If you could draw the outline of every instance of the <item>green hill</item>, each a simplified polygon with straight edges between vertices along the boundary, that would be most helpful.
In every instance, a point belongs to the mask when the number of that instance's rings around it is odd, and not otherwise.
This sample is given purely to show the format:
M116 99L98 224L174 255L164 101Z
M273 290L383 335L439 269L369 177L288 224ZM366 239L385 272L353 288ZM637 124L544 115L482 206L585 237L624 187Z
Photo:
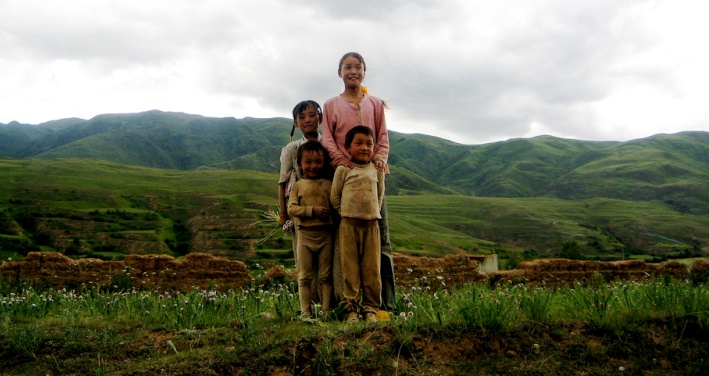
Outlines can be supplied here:
M0 192L0 239L6 252L14 243L84 253L168 252L177 254L196 249L238 258L288 257L288 240L278 236L259 242L269 234L263 222L251 228L269 206L274 209L280 150L289 140L291 119L214 118L178 113L151 111L132 114L104 114L88 120L64 119L36 125L0 124L0 167L3 183ZM392 216L394 245L403 252L442 254L453 252L519 252L526 250L551 255L571 240L577 241L587 253L600 256L631 252L666 253L707 248L709 204L709 132L685 132L624 142L597 142L562 139L548 136L511 140L481 145L463 145L432 136L391 132L390 175L386 182ZM150 234L136 232L145 227Z
M79 257L121 258L128 254L166 253L176 255L198 251L264 265L272 262L291 263L290 239L284 237L274 224L261 217L268 209L276 209L276 173L208 168L190 170L169 170L126 165L91 159L0 159L0 175L5 183L0 187L0 257L6 258L24 254L31 250L52 250ZM419 194L415 195L389 195L388 201L394 250L407 254L439 256L450 253L499 253L504 256L527 253L533 256L554 256L567 242L576 241L587 255L603 259L615 259L636 254L658 257L679 256L699 253L709 245L709 216L681 213L662 203L599 198L568 200L553 198L511 198L473 197L456 194Z
M687 132L670 135L662 135L626 142L596 142L562 139L549 136L512 140L481 145L463 145L431 136L390 132L391 146L390 163L394 172L388 181L388 194L409 194L444 193L483 197L554 197L568 199L601 197L665 203L677 210L690 213L709 213L709 192L706 188L709 177L709 132ZM205 167L272 172L278 172L280 150L289 140L291 120L283 118L265 119L211 118L195 115L150 111L142 113L101 115L89 120L67 119L36 125L9 124L0 126L0 155L15 158L86 158L106 160L122 164L182 170L190 170Z

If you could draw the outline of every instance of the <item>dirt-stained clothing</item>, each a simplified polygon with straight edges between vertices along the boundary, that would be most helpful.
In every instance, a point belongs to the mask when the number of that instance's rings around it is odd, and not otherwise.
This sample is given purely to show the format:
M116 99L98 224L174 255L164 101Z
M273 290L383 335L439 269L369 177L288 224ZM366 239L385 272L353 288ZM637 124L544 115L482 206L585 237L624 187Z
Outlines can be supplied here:
M349 313L358 310L362 313L375 312L381 307L381 287L380 266L381 238L378 224L384 192L384 172L377 170L372 162L350 168L343 166L338 166L332 183L331 202L342 217L339 229L339 252L341 268L343 276L343 287L342 296L344 305Z
M295 221L298 233L296 250L297 256L299 294L301 314L307 316L312 315L311 304L314 299L319 296L324 310L332 309L332 301L334 297L332 277L333 243L332 217L322 218L315 216L313 210L314 206L330 207L330 195L331 181L322 179L301 179L294 184L288 202L288 213ZM317 278L318 284L313 284L314 278Z
M352 169L345 166L338 166L332 183L331 198L331 202L333 206L343 218L346 217L368 220L381 218L380 214L382 201L384 197L384 172L377 170L373 163L369 163L362 165L356 164Z
M385 103L377 97L366 94L357 102L348 101L340 95L328 99L323 106L322 133L322 143L328 151L334 165L338 165L344 160L349 160L350 156L345 145L345 136L347 132L357 125L363 125L373 130L375 142L373 161L380 160L388 163L388 159L390 147L385 115ZM393 258L388 220L386 201L382 205L381 218L379 222L381 241L381 259L382 299L382 309L393 312L395 303L395 282ZM338 275L343 273L339 269L339 263L336 262L334 273ZM339 282L336 282L336 296L341 296ZM387 163L384 173L389 174L389 167ZM336 244L336 260L339 253L339 248Z

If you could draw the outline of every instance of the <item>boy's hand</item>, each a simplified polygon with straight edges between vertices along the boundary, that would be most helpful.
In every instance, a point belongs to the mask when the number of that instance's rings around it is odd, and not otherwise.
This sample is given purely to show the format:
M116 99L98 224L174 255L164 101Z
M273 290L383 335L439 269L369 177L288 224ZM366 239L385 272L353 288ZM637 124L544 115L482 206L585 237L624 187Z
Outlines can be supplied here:
M330 217L330 212L329 208L324 207L320 206L313 206L313 212L314 216L324 219L326 219Z

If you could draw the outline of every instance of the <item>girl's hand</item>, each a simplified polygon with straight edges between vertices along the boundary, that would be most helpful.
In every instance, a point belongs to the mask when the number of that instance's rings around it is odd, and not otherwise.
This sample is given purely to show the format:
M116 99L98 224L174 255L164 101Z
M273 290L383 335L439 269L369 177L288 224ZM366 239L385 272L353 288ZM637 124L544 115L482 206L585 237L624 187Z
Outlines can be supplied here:
M339 158L335 160L334 159L333 163L335 170L337 166L341 165L349 168L353 168L354 167L354 163L347 159L343 158Z
M281 215L279 218L279 225L282 226L286 223L285 222L290 218L286 215Z
M386 162L379 160L374 160L373 162L376 168L381 171L385 171L386 166Z
M320 206L313 206L313 214L317 217L324 219L326 219L330 217L330 213L329 208Z

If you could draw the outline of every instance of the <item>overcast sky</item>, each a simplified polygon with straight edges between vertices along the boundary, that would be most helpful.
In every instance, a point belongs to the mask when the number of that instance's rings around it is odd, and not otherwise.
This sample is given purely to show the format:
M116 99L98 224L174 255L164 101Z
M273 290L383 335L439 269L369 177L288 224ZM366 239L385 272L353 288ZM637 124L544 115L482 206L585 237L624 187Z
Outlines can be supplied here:
M140 112L154 109L218 117L290 117L293 106L302 99L325 100L342 92L343 84L337 73L338 60L346 51L359 51L366 59L368 92L389 102L387 121L390 131L431 134L465 144L479 144L544 134L584 140L625 140L688 130L709 131L709 1L561 0L554 1L396 0L333 1L329 0L186 1L122 0L0 0L0 123L17 122L31 124L71 117L87 119L106 113Z

